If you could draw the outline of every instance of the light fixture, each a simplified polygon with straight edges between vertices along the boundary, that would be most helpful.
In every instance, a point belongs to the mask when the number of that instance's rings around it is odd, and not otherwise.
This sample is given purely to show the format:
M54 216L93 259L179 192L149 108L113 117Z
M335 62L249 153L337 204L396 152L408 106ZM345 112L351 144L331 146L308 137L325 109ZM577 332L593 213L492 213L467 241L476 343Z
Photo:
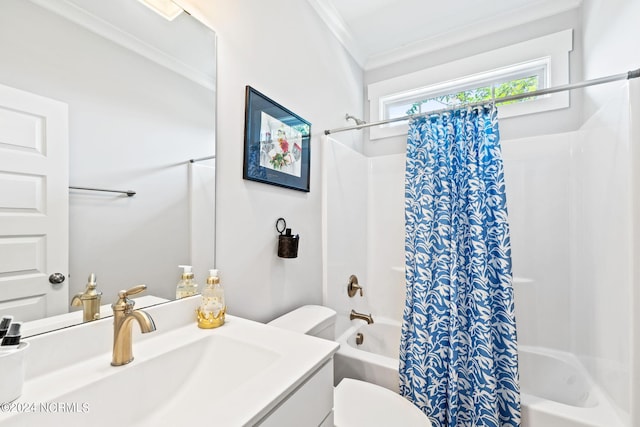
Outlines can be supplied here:
M183 12L183 9L171 0L138 0L143 4L162 16L166 19L170 21L174 19Z

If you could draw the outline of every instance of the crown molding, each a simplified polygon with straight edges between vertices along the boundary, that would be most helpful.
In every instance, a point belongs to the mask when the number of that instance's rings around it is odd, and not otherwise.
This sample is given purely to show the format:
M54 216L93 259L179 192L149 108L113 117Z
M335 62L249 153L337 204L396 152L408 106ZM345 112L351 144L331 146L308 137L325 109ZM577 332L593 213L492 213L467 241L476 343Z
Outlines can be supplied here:
M153 46L97 16L81 8L69 0L58 0L53 2L49 0L29 0L32 2L73 22L85 28L146 58L179 74L208 89L215 91L215 78L201 71L173 56Z
M534 21L556 15L580 7L583 0L541 0L516 9L481 20L476 21L472 24L458 28L454 30L438 34L432 37L415 42L397 49L370 56L364 64L364 70L370 70L378 68L432 52L497 32L520 26Z
M458 44L499 31L508 29L575 9L581 6L583 0L541 0L530 3L522 7L481 20L476 21L472 24L433 36L392 50L369 56L359 44L330 0L307 0L339 41L365 71L375 69Z
M359 65L363 68L367 60L367 56L350 31L339 13L330 0L307 0L329 29L350 54Z

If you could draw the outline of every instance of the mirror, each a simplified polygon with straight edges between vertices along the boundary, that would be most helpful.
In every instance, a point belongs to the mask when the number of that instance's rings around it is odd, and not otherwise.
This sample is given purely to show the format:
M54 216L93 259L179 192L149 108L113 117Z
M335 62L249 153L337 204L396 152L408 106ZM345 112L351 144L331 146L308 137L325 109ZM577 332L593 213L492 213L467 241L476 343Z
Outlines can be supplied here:
M51 311L41 303L26 302L14 320L34 320L38 311L59 317L68 311L79 312L78 322L82 321L81 307L70 307L71 297L84 290L91 272L97 276L97 290L102 292L101 304L107 306L115 301L119 290L143 283L147 285L146 295L153 302L173 299L181 271L177 265L193 264L197 282L203 286L207 270L214 267L215 163L215 33L184 12L170 22L137 0L3 0L0 4L0 84L68 104L68 186L131 191L136 195L68 189L68 242L69 266L66 272L65 307ZM7 290L21 276L47 277L56 271L40 271L37 267L5 268L0 273L0 315L12 314L16 301ZM54 328L67 325L59 322L43 322ZM0 192L9 191L0 181ZM34 258L45 257L34 249ZM0 151L7 147L0 139Z

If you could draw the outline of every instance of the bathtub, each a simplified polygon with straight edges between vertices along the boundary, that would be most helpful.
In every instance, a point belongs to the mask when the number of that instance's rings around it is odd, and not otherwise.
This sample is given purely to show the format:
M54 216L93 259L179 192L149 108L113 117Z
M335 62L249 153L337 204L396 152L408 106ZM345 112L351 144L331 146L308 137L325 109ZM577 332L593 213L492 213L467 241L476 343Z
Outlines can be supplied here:
M533 347L519 346L519 360L522 412L522 427L623 427L624 425L618 418L616 412L599 388L595 386L576 358L568 353ZM396 321L374 317L375 323L368 325L362 320L351 321L338 335L340 347L334 359L335 384L345 377L368 381L398 392L398 368L400 333L400 324ZM356 344L357 334L362 334L362 344Z

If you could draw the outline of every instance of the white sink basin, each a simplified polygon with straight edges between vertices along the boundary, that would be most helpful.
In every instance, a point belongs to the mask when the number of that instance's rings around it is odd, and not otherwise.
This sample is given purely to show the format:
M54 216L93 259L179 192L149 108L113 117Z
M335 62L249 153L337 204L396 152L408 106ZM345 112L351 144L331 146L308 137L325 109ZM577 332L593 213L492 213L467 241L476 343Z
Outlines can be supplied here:
M111 354L102 353L85 360L79 360L48 373L26 380L22 395L15 404L13 413L0 413L0 426L52 425L77 426L147 426L200 424L206 421L212 425L236 426L251 425L263 418L286 395L296 389L304 377L328 360L337 348L336 343L292 333L258 323L230 316L223 327L212 330L202 330L192 323L161 333L162 322L154 317L158 330L146 335L134 334L133 352L135 358L130 364L118 367L110 366Z
M155 351L160 344L180 337L173 331L173 337L165 336L158 340L151 340L141 343L136 350L136 358L131 364L120 367L113 367L102 357L75 366L65 373L76 376L83 376L90 381L67 381L57 386L50 384L56 392L49 396L52 401L79 404L79 412L28 414L29 422L36 422L40 417L43 425L86 426L115 425L180 425L184 412L194 411L201 414L203 409L215 411L217 406L224 405L225 396L265 369L281 356L272 351L228 337L199 333L199 339L159 352ZM83 413L83 403L87 410ZM58 381L54 377L49 381ZM70 388L76 388L66 392Z

